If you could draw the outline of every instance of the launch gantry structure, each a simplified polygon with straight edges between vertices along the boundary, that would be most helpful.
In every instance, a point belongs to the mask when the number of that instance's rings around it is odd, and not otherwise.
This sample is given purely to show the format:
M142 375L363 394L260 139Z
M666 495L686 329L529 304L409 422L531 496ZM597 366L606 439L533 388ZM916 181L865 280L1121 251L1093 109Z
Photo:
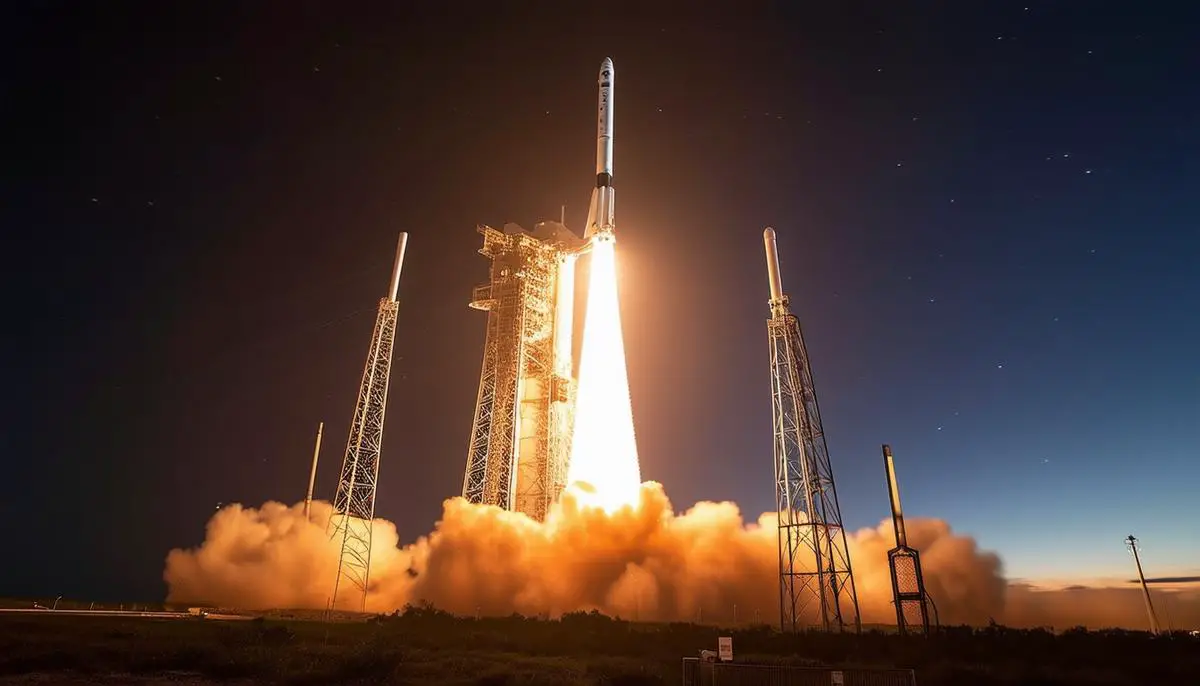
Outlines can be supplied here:
M464 478L463 497L471 503L500 506L542 520L564 486L570 443L575 386L573 378L572 344L575 267L576 254L583 242L559 222L548 221L537 224L531 233L510 222L501 231L488 226L477 226L485 241L479 252L492 260L489 282L475 288L470 307L488 312L482 368Z
M849 553L808 357L798 318L790 312L788 296L783 295L774 231L767 227L764 234L771 298L768 324L774 433L774 462L778 524L781 630L794 631L802 626L809 603L816 600L819 624L827 631L842 631L850 625L860 632L861 624Z
M381 299L358 395L329 526L333 540L341 537L339 562L331 604L338 607L339 593L345 591L344 585L350 584L362 594L357 608L364 611L369 581L373 520L391 362L397 321L398 304L396 299L400 274L407 242L407 233L400 233L388 296Z

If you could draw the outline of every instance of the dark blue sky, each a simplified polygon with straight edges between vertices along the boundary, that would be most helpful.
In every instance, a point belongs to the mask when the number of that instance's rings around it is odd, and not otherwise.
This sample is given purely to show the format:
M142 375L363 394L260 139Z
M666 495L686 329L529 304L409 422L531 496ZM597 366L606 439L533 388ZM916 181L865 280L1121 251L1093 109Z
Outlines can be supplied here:
M305 2L265 11L210 2L202 12L120 3L93 10L55 1L6 8L4 107L10 141L0 207L10 266L3 446L5 548L29 563L0 566L0 594L159 599L163 558L170 548L197 544L217 503L302 499L315 423L327 422L318 496L331 498L377 301L385 289L396 231L411 232L377 507L410 540L431 530L444 498L460 492L484 335L484 316L467 308L471 288L487 276L474 225L555 218L565 202L570 226L582 224L592 181L595 72L604 55L616 60L616 177L626 344L644 477L662 481L679 509L702 499L732 499L754 518L773 502L761 228L778 228L785 287L805 327L846 524L872 526L888 514L879 443L892 443L909 516L939 516L1001 554L1015 577L1126 575L1130 563L1120 539L1132 531L1144 541L1148 575L1200 570L1200 474L1193 439L1200 422L1200 194L1195 10L1142 9L1131 3L864 3L853 9L784 10L785 2L745 6L739 15L541 12L489 17L394 10L355 14Z

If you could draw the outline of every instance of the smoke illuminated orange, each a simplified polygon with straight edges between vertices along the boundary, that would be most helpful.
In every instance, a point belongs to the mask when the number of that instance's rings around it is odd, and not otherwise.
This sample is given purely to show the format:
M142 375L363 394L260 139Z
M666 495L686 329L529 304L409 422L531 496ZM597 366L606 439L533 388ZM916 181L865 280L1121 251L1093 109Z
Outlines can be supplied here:
M641 478L633 421L619 306L615 257L615 239L611 233L599 233L593 239L587 302L580 361L579 378L567 482L569 486L583 484L590 486L579 493L581 503L611 512L638 502Z
M778 553L774 512L748 522L734 503L701 502L678 515L660 485L649 481L642 488L639 507L610 514L578 507L575 494L567 494L543 523L518 513L450 498L432 532L401 548L394 523L375 519L368 610L380 613L426 602L463 616L550 615L597 609L608 614L647 621L702 621L727 626L775 622L778 616ZM326 501L313 501L311 517L305 517L303 504L266 503L260 509L229 505L214 514L199 548L171 550L164 573L170 603L249 609L286 608L326 609L341 549L325 532L333 507ZM1009 626L1073 626L1146 628L1147 617L1139 589L1117 579L1111 587L1041 589L1024 583L1005 583L1000 560L940 520L913 518L907 522L909 543L921 551L927 589L935 600L941 624L987 624L990 618ZM895 544L891 520L847 535L865 624L895 621L886 552ZM1176 627L1200 627L1200 588L1156 589Z

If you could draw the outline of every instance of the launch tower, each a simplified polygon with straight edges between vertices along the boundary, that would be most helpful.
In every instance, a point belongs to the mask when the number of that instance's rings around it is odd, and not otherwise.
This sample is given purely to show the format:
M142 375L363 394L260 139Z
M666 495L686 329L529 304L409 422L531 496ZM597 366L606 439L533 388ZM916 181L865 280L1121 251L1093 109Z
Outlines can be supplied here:
M339 594L348 583L362 594L357 608L364 610L369 580L373 517L391 362L397 319L398 304L396 298L408 234L400 233L388 295L380 300L376 321L361 382L334 503L334 512L329 523L332 538L341 538L341 552L332 600L333 606L338 606Z
M887 552L898 628L900 634L917 633L928 636L930 627L928 608L920 561L919 552L908 546L900 498L890 446L882 445L896 540L896 547Z
M500 506L542 520L564 486L570 442L574 386L572 378L572 334L576 251L583 242L559 222L545 221L529 232L514 224L506 224L503 230L478 226L485 242L479 252L492 260L489 282L475 288L470 307L488 312L482 369L464 479L463 497L473 503Z
M788 297L783 294L774 231L767 227L764 234L770 293L770 318L767 323L770 349L774 435L774 451L780 580L781 631L794 631L804 624L809 604L816 601L819 624L826 630L841 631L851 624L857 630L862 629L848 549L807 353L798 318L790 312Z

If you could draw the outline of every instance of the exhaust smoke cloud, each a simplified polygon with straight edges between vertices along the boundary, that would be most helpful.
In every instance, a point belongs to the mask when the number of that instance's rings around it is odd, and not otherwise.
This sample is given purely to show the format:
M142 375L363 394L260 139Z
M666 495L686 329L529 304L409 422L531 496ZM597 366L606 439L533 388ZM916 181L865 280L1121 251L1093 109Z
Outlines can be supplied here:
M649 481L642 486L638 506L611 512L581 505L576 493L569 491L544 523L490 506L472 505L458 497L445 501L443 516L431 533L402 548L394 524L375 519L368 611L384 612L424 602L457 614L556 616L566 612L593 609L631 619L699 621L723 624L778 621L777 550L774 515L769 513L747 523L735 503L702 502L676 515L661 485ZM258 509L232 505L215 513L199 548L169 552L164 577L169 587L168 601L250 609L327 607L337 567L338 548L325 532L332 506L318 500L306 520L301 502L291 507L270 501ZM909 542L921 551L927 587L945 624L985 624L990 620L1014 626L1145 627L1146 619L1137 588L1040 591L1005 581L1000 560L939 520L914 518L908 521ZM890 520L852 534L849 543L864 623L894 624L886 551L893 545ZM1155 590L1170 608L1174 626L1200 626L1200 592Z

